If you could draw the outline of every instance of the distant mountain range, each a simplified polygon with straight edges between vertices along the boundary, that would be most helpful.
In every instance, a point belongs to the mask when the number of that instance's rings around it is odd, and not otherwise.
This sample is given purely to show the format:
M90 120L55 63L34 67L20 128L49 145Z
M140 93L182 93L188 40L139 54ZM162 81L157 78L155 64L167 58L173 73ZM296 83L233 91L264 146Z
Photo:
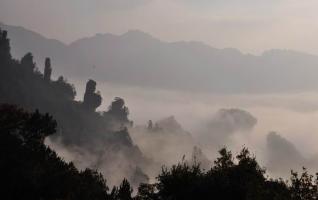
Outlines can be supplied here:
M162 41L140 31L129 31L123 35L103 34L98 34L92 37L80 39L68 45L56 40L47 38L37 33L24 28L0 24L1 28L7 30L12 46L12 53L15 57L19 58L27 52L32 52L38 64L38 68L42 71L45 57L51 57L54 69L55 75L63 75L77 79L90 77L100 81L106 81L116 84L154 88L209 92L214 93L256 93L310 91L318 90L318 56L287 50L272 50L264 52L261 56L243 54L235 49L217 49L199 42L176 42L170 43Z

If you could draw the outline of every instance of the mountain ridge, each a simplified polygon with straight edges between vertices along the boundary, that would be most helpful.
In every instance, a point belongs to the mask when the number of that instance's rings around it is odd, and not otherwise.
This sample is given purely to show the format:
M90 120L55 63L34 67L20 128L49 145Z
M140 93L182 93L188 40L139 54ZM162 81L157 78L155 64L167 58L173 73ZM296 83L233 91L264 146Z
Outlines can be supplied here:
M201 42L189 41L165 42L139 30L132 30L120 35L106 33L80 39L69 44L65 44L53 39L48 39L41 35L23 28L0 24L2 28L7 29L12 42L13 57L19 58L28 52L33 51L39 70L45 57L50 56L54 64L56 73L80 80L84 77L91 77L97 81L123 85L173 90L200 91L214 93L263 93L282 92L313 91L318 90L318 81L315 76L318 72L318 56L292 50L269 50L260 55L245 54L234 48L217 49Z

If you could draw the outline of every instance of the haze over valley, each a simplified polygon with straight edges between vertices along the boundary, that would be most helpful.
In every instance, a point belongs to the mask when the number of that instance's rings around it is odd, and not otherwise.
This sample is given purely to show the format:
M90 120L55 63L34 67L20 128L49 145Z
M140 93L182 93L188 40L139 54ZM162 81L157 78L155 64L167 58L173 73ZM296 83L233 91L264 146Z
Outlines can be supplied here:
M4 0L0 5L0 147L0 172L6 187L3 193L10 199L43 199L178 200L208 199L313 200L318 198L318 122L318 52L313 35L318 30L313 20L317 16L312 8L318 4L310 0L306 3L293 0L269 1L224 2L218 0L211 2L145 0L119 1L110 0L86 2L82 1L56 2L31 0L27 3ZM299 12L295 17L291 15L299 6ZM44 12L43 16L36 10L36 6Z
M8 30L11 37L13 57L19 58L23 56L24 52L35 52L34 57L39 69L43 66L43 61L47 55L52 55L53 77L63 73L71 83L75 84L77 91L76 99L81 100L84 95L86 79L91 78L98 81L97 90L101 91L103 102L98 110L106 110L109 103L114 97L119 96L125 99L130 111L130 117L136 125L146 125L149 120L158 121L173 116L177 123L192 135L193 139L177 152L174 148L178 142L169 144L169 154L165 155L166 161L161 159L162 164L173 164L175 160L180 160L184 154L190 157L193 146L198 145L202 147L207 157L211 160L215 158L217 150L225 146L237 151L244 146L248 146L258 157L261 163L270 167L269 148L279 148L273 151L280 151L281 145L271 146L268 142L275 141L275 137L268 139L270 131L276 131L278 135L289 141L295 150L303 157L309 160L314 159L318 150L314 145L318 129L316 125L318 104L318 96L315 92L318 82L316 78L318 62L318 56L287 50L272 50L265 52L260 56L244 54L235 49L217 49L199 42L164 42L140 31L130 31L122 35L102 34L78 40L68 45L56 40L48 39L41 35L21 27L2 25L3 28ZM249 113L256 121L246 129L241 129L245 122L234 122L244 116L230 116L213 122L221 109L240 109ZM301 169L303 162L294 162L286 164L287 172L287 177L291 168ZM132 138L137 145L142 145L144 136L135 136L133 129ZM316 167L315 163L308 161L308 165ZM232 123L240 123L231 129ZM213 126L221 127L214 130ZM168 155L172 158L167 159Z

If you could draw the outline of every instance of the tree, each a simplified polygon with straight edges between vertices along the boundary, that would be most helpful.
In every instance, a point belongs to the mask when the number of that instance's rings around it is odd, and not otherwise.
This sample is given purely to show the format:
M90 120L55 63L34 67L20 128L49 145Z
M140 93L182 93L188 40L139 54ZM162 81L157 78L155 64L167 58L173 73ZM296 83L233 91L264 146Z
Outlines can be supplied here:
M14 134L19 136L24 142L35 141L40 143L44 143L44 138L55 133L56 131L57 122L48 113L44 114L45 115L40 114L38 110L32 113L28 113L23 110L18 108L15 106L7 104L3 104L0 108L1 117L0 122L1 125L0 130L3 134Z
M124 179L120 185L118 190L118 194L117 199L120 200L131 200L133 199L132 196L133 189L132 188L130 185L130 183L126 180L128 179Z
M136 199L137 200L158 200L159 198L157 193L156 192L156 185L154 184L149 184L141 183L139 187L138 188L138 193Z
M316 174L316 178L312 175L309 174L306 168L303 168L303 173L299 176L297 172L292 171L291 174L292 174L291 179L291 186L290 191L291 189L291 195L293 200L313 200L318 199L318 185L317 187L318 179L318 174Z
M201 199L198 192L200 191L199 187L203 186L203 181L202 183L203 178L203 174L200 168L200 165L196 165L190 166L184 162L173 166L169 169L165 167L163 167L161 172L157 178L158 182L157 184L158 194L161 199L181 199L185 200L190 199Z
M81 181L81 192L80 190L81 195L80 199L86 200L87 199L110 199L108 193L107 193L109 189L108 188L106 184L106 181L101 174L94 170L88 169L86 169L80 173Z
M214 161L215 166L214 167L215 170L220 170L228 168L233 167L234 164L233 159L232 153L225 148L221 148L223 149L219 150L220 157L217 158L216 161Z
M110 198L107 193L108 189L106 182L100 174L93 170L87 169L81 172L78 171L72 163L66 163L52 150L44 144L44 138L49 135L55 133L56 125L56 121L48 114L42 114L38 111L30 113L15 106L5 104L0 106L0 144L1 148L0 155L0 191L2 199L32 199L36 200L67 199L88 200L86 199L103 200Z

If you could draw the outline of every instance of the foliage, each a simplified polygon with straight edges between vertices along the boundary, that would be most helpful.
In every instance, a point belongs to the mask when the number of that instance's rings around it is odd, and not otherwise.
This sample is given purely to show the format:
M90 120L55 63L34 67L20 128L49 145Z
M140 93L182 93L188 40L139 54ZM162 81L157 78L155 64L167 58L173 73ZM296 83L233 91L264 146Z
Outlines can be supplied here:
M49 135L54 134L56 129L56 121L48 114L41 114L37 111L30 113L11 105L0 105L0 143L1 147L0 156L0 171L1 193L4 199L107 199L107 189L106 182L100 174L95 171L89 169L79 172L72 163L66 163L52 150L44 144L44 138Z
M158 177L158 182L155 184L141 184L136 199L163 199L167 200L214 199L231 200L235 199L240 200L311 200L317 199L317 181L312 178L305 170L300 178L294 172L291 180L293 184L289 185L280 179L276 180L265 178L265 170L259 166L254 156L251 155L247 148L243 148L234 160L231 152L224 148L219 151L220 155L216 160L213 167L206 172L201 170L199 165L196 164L191 166L184 162L180 163L169 168L164 167Z
M297 172L292 171L291 174L292 174L291 179L291 187L290 189L292 198L296 200L305 200L318 199L318 184L317 186L318 180L318 175L317 173L315 177L307 172L306 168L303 168L303 173L299 176Z

